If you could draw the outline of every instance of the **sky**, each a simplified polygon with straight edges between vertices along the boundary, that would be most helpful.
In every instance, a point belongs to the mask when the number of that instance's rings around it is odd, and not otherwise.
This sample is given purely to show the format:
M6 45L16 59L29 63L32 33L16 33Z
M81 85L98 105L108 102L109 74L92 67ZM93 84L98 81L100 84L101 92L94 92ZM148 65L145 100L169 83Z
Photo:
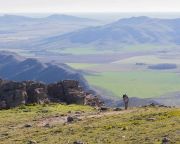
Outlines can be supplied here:
M0 13L62 13L75 12L79 13L84 12L180 12L180 0L0 0Z

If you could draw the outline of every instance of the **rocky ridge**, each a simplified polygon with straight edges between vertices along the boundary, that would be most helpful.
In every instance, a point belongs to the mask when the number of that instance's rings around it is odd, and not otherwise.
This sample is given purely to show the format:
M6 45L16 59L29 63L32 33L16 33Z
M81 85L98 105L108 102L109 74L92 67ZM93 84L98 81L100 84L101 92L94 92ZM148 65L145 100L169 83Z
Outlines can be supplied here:
M85 92L82 87L79 86L79 82L75 80L65 80L57 82L58 83L45 84L41 82L35 81L24 81L20 82L5 80L0 79L0 109L6 109L19 106L19 105L26 104L34 104L32 103L42 104L51 102L62 103L73 104L77 104L95 106L100 106L101 102L100 101L97 97L92 94L88 92Z

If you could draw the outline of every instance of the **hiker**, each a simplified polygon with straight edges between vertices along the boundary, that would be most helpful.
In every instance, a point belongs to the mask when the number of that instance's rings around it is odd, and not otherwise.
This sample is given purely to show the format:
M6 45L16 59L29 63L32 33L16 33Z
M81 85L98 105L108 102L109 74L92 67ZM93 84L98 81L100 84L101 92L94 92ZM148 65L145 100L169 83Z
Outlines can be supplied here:
M125 94L124 93L123 98L125 109L126 111L128 107L128 105L129 99L127 95Z

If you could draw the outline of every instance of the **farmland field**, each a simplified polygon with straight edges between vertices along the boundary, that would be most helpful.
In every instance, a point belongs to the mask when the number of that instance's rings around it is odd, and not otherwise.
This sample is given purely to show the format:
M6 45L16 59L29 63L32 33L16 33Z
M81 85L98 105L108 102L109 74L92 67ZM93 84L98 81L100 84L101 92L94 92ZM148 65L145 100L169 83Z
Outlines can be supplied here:
M80 63L68 64L71 66L79 70L83 70L89 72L89 75L85 74L85 77L89 83L92 87L93 88L101 90L105 90L109 92L108 94L113 94L109 96L121 97L123 93L126 93L132 97L146 98L159 97L172 92L176 92L180 91L180 75L178 72L170 70L165 71L151 70L148 69L144 66L140 66L140 69L136 68L139 67L132 64L130 63L133 62L137 62L135 61L131 61L127 59L127 60L123 61L122 59L121 63L112 64L96 64ZM151 59L147 57L146 61L147 63L151 63ZM158 62L160 61L153 61L152 59L152 63ZM138 61L141 58L137 58ZM142 61L144 57L142 57Z
M128 95L143 98L157 97L167 93L172 92L179 91L180 89L180 78L179 74L168 72L157 72L149 71L135 71L131 72L107 72L97 73L97 75L94 75L86 76L86 78L91 85L105 89L111 92L116 96L122 96L122 94L127 93Z
M109 62L103 63L69 63L67 64L76 69L88 72L88 74L83 74L91 86L95 89L103 93L104 95L104 91L109 92L108 95L110 96L121 97L125 93L132 97L146 98L150 98L163 96L169 93L178 92L180 91L180 75L179 70L180 61L178 57L177 58L178 53L166 52L168 53L160 52L160 53L145 55L134 55L117 60ZM177 65L176 69L153 70L149 69L149 66L158 64L172 64ZM148 50L150 46L140 46L140 48ZM133 49L130 46L129 49ZM172 58L171 55L175 55ZM136 48L134 46L134 51ZM157 46L153 48L158 48Z
M11 50L17 52L24 56L29 56L33 54L39 58L47 56L48 52L55 53L55 56L47 57L52 60L64 62L73 68L82 71L85 77L91 86L104 94L104 91L109 92L108 95L111 96L121 97L125 93L132 97L146 98L163 96L168 93L180 91L180 76L179 72L180 70L179 66L180 64L179 55L179 51L173 52L167 50L171 48L177 49L177 46L169 45L165 46L151 45L135 45L133 46L126 46L117 48L107 49L102 51L92 47L87 47L85 48L81 47L77 48L57 49L46 50L42 56L38 56L38 51L33 51L32 53L28 53L28 50L23 50L15 49ZM150 65L162 64L160 63L176 64L178 69L164 70L151 70L147 68ZM137 52L141 50L141 52L146 51L155 51L157 52L143 53ZM137 63L141 64L143 65L137 65ZM62 54L60 56L57 54Z

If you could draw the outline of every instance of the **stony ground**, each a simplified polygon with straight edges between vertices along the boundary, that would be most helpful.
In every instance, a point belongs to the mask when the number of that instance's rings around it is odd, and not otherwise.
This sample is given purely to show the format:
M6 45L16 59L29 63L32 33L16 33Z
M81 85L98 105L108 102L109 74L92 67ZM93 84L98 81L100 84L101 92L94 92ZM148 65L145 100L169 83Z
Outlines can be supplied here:
M18 108L7 110L0 111L0 144L33 144L37 143L44 144L72 144L77 141L83 142L89 144L131 144L137 143L160 144L163 138L166 137L170 140L171 143L180 143L180 108L149 107L139 108L132 108L126 111L122 110L118 111L109 110L105 112L100 112L93 108L86 106L72 105L66 106L68 105L49 104L51 105L42 105L22 106Z

